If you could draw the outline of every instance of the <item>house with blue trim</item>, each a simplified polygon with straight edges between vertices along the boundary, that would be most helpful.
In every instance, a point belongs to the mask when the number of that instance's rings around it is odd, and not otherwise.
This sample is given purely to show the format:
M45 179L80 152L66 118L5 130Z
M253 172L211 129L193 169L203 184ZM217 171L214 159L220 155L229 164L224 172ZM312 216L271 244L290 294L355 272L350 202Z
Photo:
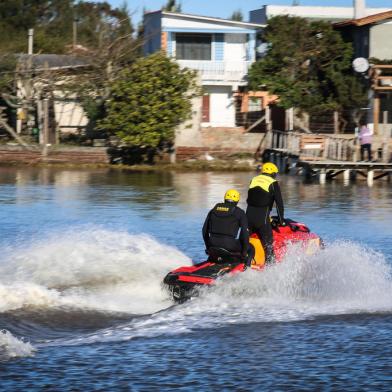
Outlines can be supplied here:
M239 89L247 84L247 74L250 64L255 61L256 47L256 33L265 26L263 25L189 14L160 11L151 12L144 14L144 54L148 55L161 50L165 51L167 55L177 60L181 67L186 67L198 71L199 79L203 89L203 97L197 102L201 107L198 112L202 127L236 127L236 112L235 95Z

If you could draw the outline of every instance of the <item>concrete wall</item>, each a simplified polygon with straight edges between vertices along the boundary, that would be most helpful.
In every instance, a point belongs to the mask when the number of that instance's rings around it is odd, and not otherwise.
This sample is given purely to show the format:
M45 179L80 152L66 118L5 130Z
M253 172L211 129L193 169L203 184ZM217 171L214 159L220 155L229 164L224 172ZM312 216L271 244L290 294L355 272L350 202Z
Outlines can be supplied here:
M390 22L384 23L372 26L370 30L370 52L369 57L374 57L382 60L387 59L392 59L392 21Z
M192 99L192 116L191 120L187 121L180 125L176 131L176 136L175 143L176 147L180 146L191 147L199 147L203 146L200 130L201 117L202 101L202 97L197 97Z
M221 149L226 150L230 150L233 152L255 152L261 140L264 136L264 133L244 133L243 129L215 128L202 128L201 133L203 144L203 146L213 150L217 150Z
M202 128L200 132L201 146L176 146L176 157L177 161L182 161L190 159L205 159L207 154L212 157L220 159L221 158L226 159L236 154L246 153L254 155L264 135L259 133L244 133L244 129L234 128Z

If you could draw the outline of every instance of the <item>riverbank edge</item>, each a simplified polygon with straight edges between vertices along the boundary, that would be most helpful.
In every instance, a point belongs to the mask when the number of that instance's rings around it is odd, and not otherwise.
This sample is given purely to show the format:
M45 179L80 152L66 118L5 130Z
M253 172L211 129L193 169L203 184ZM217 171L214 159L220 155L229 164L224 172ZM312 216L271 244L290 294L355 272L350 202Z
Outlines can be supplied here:
M65 145L57 146L48 146L42 149L37 146L30 146L27 148L16 145L2 145L0 148L0 166L25 167L46 167L69 168L105 168L134 171L236 171L253 171L257 167L257 163L249 153L246 154L242 153L231 154L225 153L222 157L217 154L213 157L206 159L204 154L198 154L198 156L187 156L187 159L180 159L172 163L168 154L158 156L153 164L123 163L118 162L111 156L107 147L91 147L69 146Z
M258 163L229 161L221 160L212 162L208 161L196 160L194 161L185 161L177 163L166 163L144 164L127 165L123 164L97 163L70 163L36 162L32 163L16 162L1 162L0 167L18 167L70 169L104 169L119 170L139 172L170 171L177 171L202 172L206 171L227 172L248 172L255 171Z

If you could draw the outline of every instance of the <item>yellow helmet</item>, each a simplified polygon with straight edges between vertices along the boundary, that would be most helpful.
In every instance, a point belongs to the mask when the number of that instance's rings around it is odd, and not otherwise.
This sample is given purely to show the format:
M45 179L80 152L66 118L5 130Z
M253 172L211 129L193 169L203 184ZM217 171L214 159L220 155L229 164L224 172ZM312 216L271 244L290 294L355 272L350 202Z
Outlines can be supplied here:
M226 191L224 198L225 201L230 201L238 203L240 199L240 194L237 190L233 189L229 189L231 190Z
M278 168L275 164L270 162L267 162L262 165L262 173L269 174L276 174L279 172Z

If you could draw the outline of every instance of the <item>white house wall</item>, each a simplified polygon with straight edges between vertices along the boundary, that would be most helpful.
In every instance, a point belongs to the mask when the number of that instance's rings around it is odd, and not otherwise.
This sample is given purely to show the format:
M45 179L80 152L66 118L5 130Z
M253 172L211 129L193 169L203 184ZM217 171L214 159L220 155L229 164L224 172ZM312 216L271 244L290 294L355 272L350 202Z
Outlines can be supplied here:
M88 123L88 119L81 105L76 101L70 100L64 101L55 99L54 104L54 109L56 122L63 133L73 133L77 132L82 128L84 129Z
M235 105L233 97L233 91L237 90L239 86L247 84L245 76L251 63L255 60L256 32L264 26L225 20L181 14L172 14L164 12L157 12L151 14L147 14L145 20L145 39L157 42L146 43L147 53L152 53L152 49L158 46L157 37L151 33L158 29L164 34L159 34L159 38L167 42L166 51L169 56L176 58L176 34L181 33L200 33L212 35L211 60L177 60L180 66L189 68L197 71L204 91L209 95L209 123L203 123L203 126L220 127L235 127ZM180 140L185 132L179 131L176 140ZM160 26L156 18L160 18Z
M203 86L204 91L210 95L210 121L207 125L214 127L235 127L235 110L232 89L230 86Z
M244 34L237 34L225 33L224 60L227 61L246 61L247 59L246 47L247 43L247 36Z
M381 60L392 59L392 46L391 42L392 36L392 21L386 22L375 25L370 28L370 50L369 57L377 58Z

